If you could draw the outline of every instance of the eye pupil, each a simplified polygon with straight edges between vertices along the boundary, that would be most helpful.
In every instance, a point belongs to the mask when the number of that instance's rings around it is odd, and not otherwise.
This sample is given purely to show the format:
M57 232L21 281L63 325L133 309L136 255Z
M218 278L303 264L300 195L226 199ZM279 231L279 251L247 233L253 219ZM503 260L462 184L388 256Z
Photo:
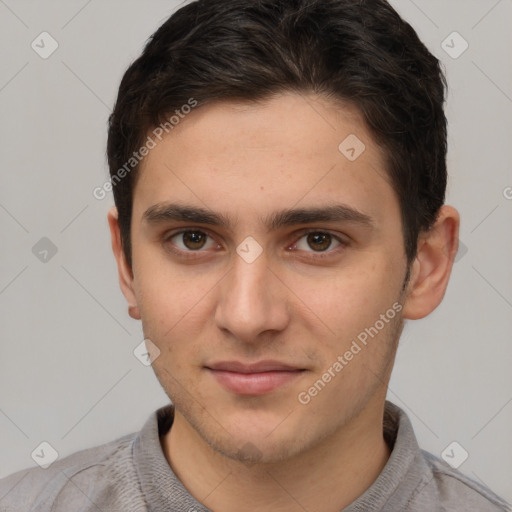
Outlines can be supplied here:
M199 249L203 247L205 243L206 239L206 235L197 231L187 231L183 233L183 241L186 247L190 249Z
M307 238L307 241L313 250L317 251L322 251L329 248L331 244L331 235L327 233L310 233Z

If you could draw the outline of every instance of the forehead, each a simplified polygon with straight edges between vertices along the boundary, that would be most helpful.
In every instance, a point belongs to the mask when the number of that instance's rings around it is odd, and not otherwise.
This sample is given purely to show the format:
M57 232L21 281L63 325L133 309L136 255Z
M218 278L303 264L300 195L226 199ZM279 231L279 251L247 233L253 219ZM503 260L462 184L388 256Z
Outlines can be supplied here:
M384 158L381 148L374 142L357 108L312 95L288 93L277 95L263 102L255 103L228 101L217 102L199 107L188 114L150 151L141 164L134 195L134 218L142 216L144 211L155 204L178 199L188 204L194 204L224 213L236 213L237 217L256 214L259 219L271 209L341 203L345 203L372 216L378 215L380 209L397 212L397 201L384 167Z

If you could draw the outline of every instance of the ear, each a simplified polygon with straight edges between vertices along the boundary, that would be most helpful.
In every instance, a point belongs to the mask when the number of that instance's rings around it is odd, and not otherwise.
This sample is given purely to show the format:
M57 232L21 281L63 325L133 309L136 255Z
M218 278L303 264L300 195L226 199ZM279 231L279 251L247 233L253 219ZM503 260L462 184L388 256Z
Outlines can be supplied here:
M118 221L118 213L116 207L112 207L108 212L107 217L111 234L111 242L112 248L117 265L120 287L129 305L128 310L131 317L137 320L141 319L133 283L134 279L132 270L126 260L121 240L120 228Z
M420 319L431 313L440 303L444 297L455 258L457 253L459 242L458 236L459 232L460 218L456 209L450 206L444 205L440 210L436 221L432 228L426 232L421 233L418 239L418 247L417 254L411 268L411 276L407 288L403 311L404 318L413 319Z

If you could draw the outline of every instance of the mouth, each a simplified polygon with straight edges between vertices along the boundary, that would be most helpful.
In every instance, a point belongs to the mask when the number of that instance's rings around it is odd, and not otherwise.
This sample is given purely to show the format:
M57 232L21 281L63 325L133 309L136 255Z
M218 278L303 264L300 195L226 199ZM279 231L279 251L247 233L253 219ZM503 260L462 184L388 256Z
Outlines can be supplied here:
M246 364L235 361L228 361L212 364L205 367L222 387L231 392L240 395L257 396L269 393L290 383L303 374L306 370L302 368L295 367L276 361L263 361L251 364Z

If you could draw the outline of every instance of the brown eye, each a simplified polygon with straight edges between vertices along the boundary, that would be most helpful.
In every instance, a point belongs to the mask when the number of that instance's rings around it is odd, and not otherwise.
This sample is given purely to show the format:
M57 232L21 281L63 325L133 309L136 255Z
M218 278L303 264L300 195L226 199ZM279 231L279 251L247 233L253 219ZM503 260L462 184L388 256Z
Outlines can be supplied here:
M315 251L323 251L329 248L331 244L332 240L332 236L327 233L318 232L314 232L307 235L307 242L309 246Z
M166 238L166 244L169 244L175 247L182 252L200 252L201 249L205 249L214 248L216 245L215 241L206 233L200 230L182 230Z
M293 244L293 251L299 251L300 253L304 253L311 259L318 258L325 258L336 257L342 249L348 245L341 238L327 231L321 231L309 230L311 231L302 232L302 236Z
M186 231L181 234L183 243L188 249L193 250L201 249L205 245L207 238L207 234L197 231Z

